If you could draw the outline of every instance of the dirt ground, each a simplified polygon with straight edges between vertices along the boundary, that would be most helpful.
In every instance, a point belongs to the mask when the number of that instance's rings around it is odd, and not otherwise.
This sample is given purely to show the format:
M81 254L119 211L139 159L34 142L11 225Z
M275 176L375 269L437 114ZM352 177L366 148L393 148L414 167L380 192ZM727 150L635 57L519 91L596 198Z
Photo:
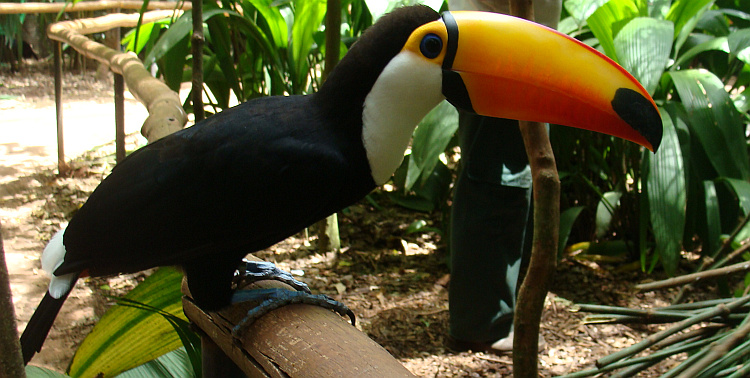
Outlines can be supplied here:
M343 251L339 256L317 253L313 245L299 235L262 252L258 256L278 263L281 268L301 270L314 292L325 293L349 305L357 315L361 329L383 346L415 374L422 377L511 377L512 361L511 356L499 356L482 353L452 351L446 345L450 275L446 263L446 250L440 235L432 232L407 234L406 229L414 220L423 219L430 226L441 228L440 214L415 213L393 205L381 190L370 197L383 208L378 210L365 200L339 214ZM112 92L110 83L95 80L93 73L65 74L65 152L77 168L70 177L57 177L55 168L56 156L54 102L52 79L43 66L32 66L20 74L0 72L0 218L19 331L23 329L46 288L47 278L40 270L39 255L46 241L70 216L114 165ZM574 303L593 303L645 308L667 305L673 292L634 293L631 288L634 283L650 278L636 271L616 271L616 267L565 259L559 264L552 291L548 296L541 328L548 345L540 354L540 374L545 377L563 374L591 367L594 360L639 341L658 328L644 326L584 325ZM76 347L106 308L101 289L105 284L115 292L125 292L142 278L141 274L80 282L63 308L41 353L34 358L33 364L64 371ZM142 106L130 98L126 107L127 133L137 133L145 116ZM129 140L130 150L145 142L132 135ZM644 376L650 376L669 367L671 363L661 365Z

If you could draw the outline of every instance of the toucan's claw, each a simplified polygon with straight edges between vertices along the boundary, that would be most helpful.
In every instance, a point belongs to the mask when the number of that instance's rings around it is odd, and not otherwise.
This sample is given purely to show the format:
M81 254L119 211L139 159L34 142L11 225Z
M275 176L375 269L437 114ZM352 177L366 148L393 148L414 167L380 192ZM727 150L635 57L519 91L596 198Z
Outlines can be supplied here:
M315 305L332 310L342 316L348 316L351 320L352 325L355 325L356 318L353 312L344 304L322 294L312 294L301 291L294 291L276 288L278 289L261 289L236 291L231 298L233 303L252 301L261 302L257 306L251 309L247 314L232 330L232 335L236 342L239 341L245 329L265 314L281 307L292 304L308 304Z
M272 263L263 261L252 261L243 259L242 264L234 275L241 280L241 282L246 284L263 280L274 280L279 281L293 287L295 290L310 293L312 293L307 284L294 278L290 273L282 270L277 267Z

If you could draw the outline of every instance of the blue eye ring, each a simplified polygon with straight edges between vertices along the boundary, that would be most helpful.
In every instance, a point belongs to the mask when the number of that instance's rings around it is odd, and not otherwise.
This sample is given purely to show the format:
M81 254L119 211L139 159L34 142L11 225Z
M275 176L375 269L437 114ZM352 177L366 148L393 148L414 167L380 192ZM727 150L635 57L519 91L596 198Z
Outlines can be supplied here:
M442 50L443 42L441 38L435 34L431 33L424 36L420 43L420 51L425 57L429 59L433 59L439 56Z

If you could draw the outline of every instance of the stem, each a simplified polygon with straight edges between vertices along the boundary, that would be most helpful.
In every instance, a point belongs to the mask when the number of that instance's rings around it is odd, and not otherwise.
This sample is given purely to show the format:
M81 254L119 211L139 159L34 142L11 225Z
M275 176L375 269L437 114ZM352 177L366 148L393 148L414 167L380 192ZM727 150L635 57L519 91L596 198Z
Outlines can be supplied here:
M748 314L743 325L742 325L729 335L723 339L710 347L708 352L699 360L682 373L679 377L687 378L696 376L702 371L710 366L716 361L723 358L733 358L727 354L732 350L734 346L740 343L750 332L750 314ZM746 345L742 352L747 353L747 349L748 345ZM750 344L750 340L749 342L745 342L745 344Z
M192 16L192 21L193 31L191 39L193 61L192 84L192 92L193 112L196 123L204 119L205 117L203 106L203 57L202 53L204 42L203 23L202 18L203 16L202 1L193 1ZM241 94L236 95L241 96Z
M732 273L750 270L750 262L743 262L722 268L714 269L696 273L675 277L665 280L642 284L637 285L634 287L638 290L647 291L664 288L685 284L692 283L704 279L719 277Z
M691 326L712 318L718 316L728 314L750 301L750 296L746 296L734 301L727 305L720 304L714 308L704 311L694 316L677 323L674 327L667 329L651 335L642 341L620 351L604 357L596 361L596 365L600 368L640 352L671 335L681 331Z

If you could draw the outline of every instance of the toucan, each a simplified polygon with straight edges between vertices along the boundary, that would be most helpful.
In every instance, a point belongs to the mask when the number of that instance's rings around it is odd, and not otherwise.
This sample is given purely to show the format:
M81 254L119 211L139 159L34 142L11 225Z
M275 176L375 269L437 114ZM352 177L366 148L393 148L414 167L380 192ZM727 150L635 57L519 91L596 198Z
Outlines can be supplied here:
M64 228L53 236L42 254L42 268L53 275L48 289L20 339L26 362L39 350L65 298L80 275L102 276L134 272L158 266L174 265L182 267L195 302L209 312L228 306L232 300L231 280L244 255L269 247L334 212L351 205L388 180L401 162L416 124L444 98L463 111L487 116L553 123L593 130L630 140L654 151L662 137L661 119L655 103L641 85L621 67L592 48L552 29L510 16L479 12L436 12L425 5L399 8L378 20L354 44L316 93L302 96L274 96L255 99L226 110L133 152L113 169Z

